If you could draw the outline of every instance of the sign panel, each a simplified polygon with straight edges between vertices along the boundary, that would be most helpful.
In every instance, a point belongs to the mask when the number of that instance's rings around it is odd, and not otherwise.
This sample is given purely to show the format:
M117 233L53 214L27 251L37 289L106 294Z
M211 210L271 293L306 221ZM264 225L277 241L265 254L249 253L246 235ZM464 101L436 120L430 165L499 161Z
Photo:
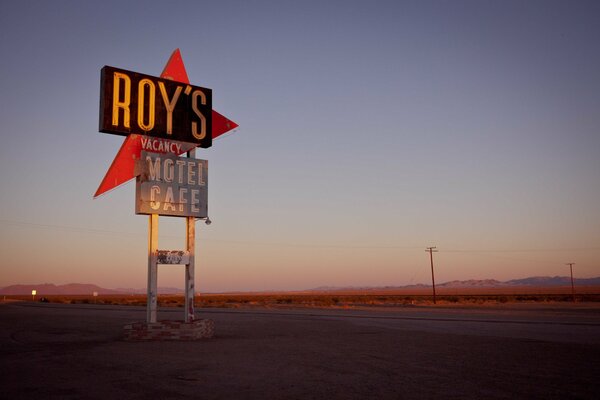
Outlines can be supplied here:
M180 155L195 148L195 144L164 139L160 139L136 134L131 134L125 140L117 154L105 176L94 195L94 198L134 178L135 162L140 159L142 150L158 153L172 153L176 155Z
M136 205L135 210L136 214L155 214L169 216L190 216L201 218L207 218L207 197L208 161L193 158L179 157L172 154L160 154L142 151L140 160L136 162Z
M101 69L101 84L99 128L101 132L127 136L134 133L154 137L192 143L200 147L207 148L212 145L212 90L205 88L106 66Z
M140 141L140 135L131 134L125 138L124 143L115 157L112 163L94 195L95 198L120 185L134 178L134 166L135 160L140 158L140 152L142 148ZM160 76L161 78L179 82L183 84L189 84L189 80L179 49L176 49L172 54ZM213 109L211 114L212 136L212 140L238 127L238 124L230 120ZM191 146L195 148L195 144L187 144ZM150 152L155 150L148 149Z
M185 264L190 264L190 255L189 251L173 250L157 250L157 264L168 264L172 265Z

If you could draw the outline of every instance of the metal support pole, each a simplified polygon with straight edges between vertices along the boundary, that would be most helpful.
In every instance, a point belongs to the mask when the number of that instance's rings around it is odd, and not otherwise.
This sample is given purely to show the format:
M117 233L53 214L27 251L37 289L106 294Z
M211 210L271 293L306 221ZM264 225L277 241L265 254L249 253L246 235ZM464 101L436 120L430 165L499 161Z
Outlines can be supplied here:
M433 303L436 304L436 296L435 285L434 272L433 261L433 257L432 252L437 252L436 247L429 247L425 249L430 255L431 270L432 276L433 299Z
M157 265L158 235L158 214L151 214L149 217L149 229L148 262L148 272L147 295L147 323L157 323L157 274L158 270Z
M575 301L575 294L574 285L573 272L573 268L572 268L575 263L567 263L565 264L570 266L571 288L572 300L574 303Z
M195 289L194 291L195 279L195 217L186 217L186 249L189 253L189 262L185 267L185 316L184 321L187 323L194 321L195 316L194 305ZM188 158L195 158L195 148L187 152Z
M186 217L186 229L187 233L186 238L186 249L189 253L189 264L186 264L185 269L185 322L190 322L194 321L194 302L195 292L194 288L195 274L195 259L194 255L195 245L195 217Z

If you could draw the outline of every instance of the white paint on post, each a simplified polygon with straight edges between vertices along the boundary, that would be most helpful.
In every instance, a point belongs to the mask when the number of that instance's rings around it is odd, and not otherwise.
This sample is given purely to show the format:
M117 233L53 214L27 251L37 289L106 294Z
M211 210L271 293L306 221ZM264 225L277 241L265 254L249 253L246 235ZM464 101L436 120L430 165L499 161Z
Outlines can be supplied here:
M186 250L189 255L189 262L185 268L185 317L184 321L188 323L194 321L195 315L194 316L195 278L195 217L186 217ZM187 154L189 158L195 158L195 149L191 149Z
M189 255L189 262L185 268L185 322L191 322L195 319L194 312L195 283L195 259L194 255L195 243L195 217L187 217L186 220L187 235L186 244L186 249Z
M158 214L151 214L149 217L149 223L148 268L147 300L147 323L157 323L157 262L158 240Z

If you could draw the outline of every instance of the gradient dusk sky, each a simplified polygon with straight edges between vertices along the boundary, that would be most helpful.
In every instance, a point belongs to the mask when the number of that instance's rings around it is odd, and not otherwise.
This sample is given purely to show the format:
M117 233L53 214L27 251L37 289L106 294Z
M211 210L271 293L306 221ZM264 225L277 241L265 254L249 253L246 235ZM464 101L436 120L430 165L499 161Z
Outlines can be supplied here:
M568 275L567 262L574 262L575 277L600 276L600 1L423 1L30 1L2 0L0 7L0 133L0 287L18 283L94 283L104 287L146 287L148 217L134 214L135 183L131 182L93 201L92 196L124 138L98 132L100 69L105 65L159 76L172 51L179 47L192 84L213 88L213 108L241 125L234 133L215 140L212 148L197 150L197 157L209 160L209 214L214 224L197 223L196 287L200 292L303 289L321 286L380 286L430 282L429 258L424 248L436 245L436 283L457 279L509 279L540 275ZM160 217L159 248L184 248L184 219ZM159 286L183 287L183 266L160 266Z

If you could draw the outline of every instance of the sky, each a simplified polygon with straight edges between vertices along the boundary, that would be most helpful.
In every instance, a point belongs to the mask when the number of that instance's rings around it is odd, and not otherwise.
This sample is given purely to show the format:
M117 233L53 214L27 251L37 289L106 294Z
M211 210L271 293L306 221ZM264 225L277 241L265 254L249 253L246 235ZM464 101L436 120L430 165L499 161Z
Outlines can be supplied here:
M180 49L191 83L213 90L213 108L240 125L235 131L214 141L210 149L198 149L196 157L209 160L208 211L212 224L196 223L196 287L198 292L297 290L326 286L392 286L431 282L428 246L438 247L434 257L436 282L472 279L506 280L534 276L567 276L572 261L575 277L600 277L600 3L596 1L285 1L30 1L0 0L0 287L20 283L94 283L107 288L145 288L147 277L148 217L134 213L135 185L132 181L95 200L93 195L124 138L98 132L100 69L107 65L158 77L173 50ZM159 249L184 249L185 225L183 218L159 218ZM184 267L159 266L158 286L184 287Z

